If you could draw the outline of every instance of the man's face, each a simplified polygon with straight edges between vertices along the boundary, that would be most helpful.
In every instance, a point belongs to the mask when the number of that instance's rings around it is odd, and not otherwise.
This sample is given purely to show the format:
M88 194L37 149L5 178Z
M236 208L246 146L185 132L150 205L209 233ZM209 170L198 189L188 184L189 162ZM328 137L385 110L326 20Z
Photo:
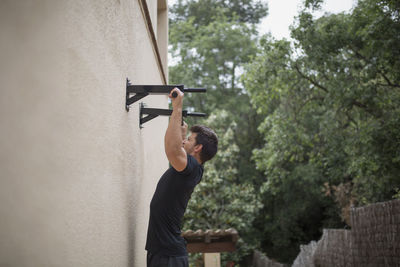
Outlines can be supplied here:
M183 144L182 144L186 152L187 153L191 155L193 152L195 148L196 144L196 139L197 133L191 133L191 135L187 138L183 140Z

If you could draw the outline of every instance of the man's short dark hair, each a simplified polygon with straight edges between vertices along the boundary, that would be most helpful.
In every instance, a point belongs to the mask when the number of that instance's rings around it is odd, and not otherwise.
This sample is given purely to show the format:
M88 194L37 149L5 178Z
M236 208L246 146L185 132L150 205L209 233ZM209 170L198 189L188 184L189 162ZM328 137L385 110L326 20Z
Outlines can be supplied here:
M207 161L213 158L216 153L217 153L218 147L218 138L214 131L207 127L202 125L195 125L190 128L191 133L192 132L197 134L196 139L196 145L201 143L202 147L202 150L200 154L200 158L203 164Z

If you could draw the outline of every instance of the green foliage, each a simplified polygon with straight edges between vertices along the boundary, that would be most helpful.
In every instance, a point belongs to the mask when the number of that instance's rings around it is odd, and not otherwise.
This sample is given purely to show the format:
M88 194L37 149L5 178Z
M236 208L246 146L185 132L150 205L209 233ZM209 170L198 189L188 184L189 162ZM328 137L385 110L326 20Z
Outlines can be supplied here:
M264 1L244 0L220 1L222 0L196 0L188 1L178 0L176 4L171 7L171 21L172 23L185 21L190 18L194 19L194 25L199 26L204 26L208 25L214 21L215 17L222 15L231 19L232 22L246 23L255 24L259 23L261 19L267 15L267 6Z
M391 197L394 199L400 199L400 189L399 188L395 188L395 194Z
M199 28L195 27L193 19L176 23L170 30L170 42L172 46L172 53L175 58L180 59L180 63L170 68L170 83L183 83L192 86L205 86L208 90L207 94L198 94L193 97L190 95L185 99L188 105L210 113L217 108L231 110L238 105L237 99L242 93L242 87L238 83L239 73L244 64L249 62L251 56L255 54L256 49L255 34L255 29L243 23L237 23L232 21L222 13L218 13L212 22ZM248 102L248 97L243 100Z
M351 185L351 203L356 205L388 200L399 195L396 190L400 185L400 23L398 1L360 0L350 14L326 15L316 20L306 7L299 15L296 24L292 26L293 43L264 36L260 43L258 54L245 71L243 82L251 97L252 104L265 119L258 128L264 137L264 146L254 150L253 156L259 170L264 172L266 177L261 188L264 207L257 220L256 227L263 230L264 236L262 247L269 255L288 263L296 256L298 245L317 238L321 227L341 226L338 214L348 203L336 206L327 188L343 184ZM305 1L307 8L318 9L322 1Z
M240 234L239 246L236 252L223 255L224 260L240 261L243 256L249 254L257 245L252 236L253 230L249 227L253 221L262 205L257 197L257 193L253 185L246 183L236 183L238 170L235 165L239 152L239 147L235 144L234 135L236 123L229 120L229 113L223 110L218 110L204 122L215 130L220 140L218 153L212 160L206 163L206 171L202 180L195 190L189 203L185 216L183 228L195 230L200 229L222 229L235 228Z
M255 247L264 251L269 257L290 263L298 253L299 245L319 238L322 228L343 227L346 210L351 206L399 198L400 174L400 5L398 0L360 0L350 13L329 14L315 20L312 12L321 8L322 0L304 0L304 6L291 30L294 41L276 40L267 35L258 40L255 24L268 12L262 1L179 0L171 9L170 34L170 52L177 63L170 67L170 84L184 84L190 87L207 87L207 94L185 95L185 104L190 108L212 114L207 121L199 121L216 129L221 141L221 146L216 158L206 165L206 172L189 205L185 220L185 229L236 228L241 236L238 252L232 256L235 261L241 260Z
M185 94L185 107L212 115L205 121L187 119L188 124L201 123L216 129L221 143L216 158L206 164L205 176L192 197L185 218L184 229L237 228L240 238L237 252L223 255L224 261L228 258L237 262L242 261L244 256L250 254L260 241L251 225L261 205L256 188L260 183L261 173L257 171L251 158L252 150L262 143L262 135L256 130L262 119L251 106L249 97L240 80L244 67L256 53L257 35L255 25L267 12L266 5L260 1L248 0L244 1L191 0L187 1L178 1L171 9L169 38L170 52L177 63L169 67L169 84L184 84L188 87L207 87L207 94Z
M243 71L243 66L249 62L256 52L256 33L254 25L249 25L245 23L237 23L238 15L227 16L221 10L209 24L196 27L193 17L171 24L170 35L171 52L174 58L179 60L179 64L169 67L171 84L183 84L193 87L207 87L207 94L188 94L185 98L185 104L197 110L210 114L217 109L223 109L229 112L228 119L238 122L234 138L240 149L236 165L238 169L237 179L245 181L252 180L255 184L259 179L260 173L254 168L254 164L251 160L251 150L262 142L262 138L256 129L262 118L250 105L250 100L240 81L240 77ZM189 124L195 121L188 120Z

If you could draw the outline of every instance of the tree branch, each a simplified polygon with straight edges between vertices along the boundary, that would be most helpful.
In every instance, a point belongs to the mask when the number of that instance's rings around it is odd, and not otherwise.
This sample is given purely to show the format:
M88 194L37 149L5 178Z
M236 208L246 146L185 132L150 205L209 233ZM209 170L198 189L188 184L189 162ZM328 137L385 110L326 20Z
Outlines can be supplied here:
M384 86L391 87L400 88L400 85L396 84L385 84L377 83L378 86Z
M386 86L400 88L400 85L393 83L390 80L381 69L377 67L378 72L383 78L387 83L388 84L377 84L381 86ZM358 51L355 48L351 47L350 46L351 51L353 51L357 57L361 58L362 59L366 62L370 64L372 64L370 60L369 60Z
M299 68L297 64L295 64L295 68L299 75L303 78L307 80L317 87L321 89L326 92L328 92L328 89L325 87L321 85L315 81L311 78L302 73Z

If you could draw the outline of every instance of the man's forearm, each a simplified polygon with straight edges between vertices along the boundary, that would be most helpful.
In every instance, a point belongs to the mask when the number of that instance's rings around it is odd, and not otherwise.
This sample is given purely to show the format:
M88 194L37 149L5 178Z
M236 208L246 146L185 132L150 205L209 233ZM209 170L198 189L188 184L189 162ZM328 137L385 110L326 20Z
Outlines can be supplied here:
M182 133L181 127L182 117L182 107L178 107L173 109L173 110L165 136L165 141L164 139L165 147L166 151L177 151L181 149L182 147L183 138Z

